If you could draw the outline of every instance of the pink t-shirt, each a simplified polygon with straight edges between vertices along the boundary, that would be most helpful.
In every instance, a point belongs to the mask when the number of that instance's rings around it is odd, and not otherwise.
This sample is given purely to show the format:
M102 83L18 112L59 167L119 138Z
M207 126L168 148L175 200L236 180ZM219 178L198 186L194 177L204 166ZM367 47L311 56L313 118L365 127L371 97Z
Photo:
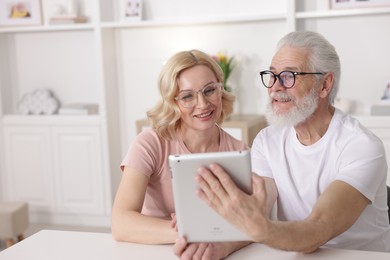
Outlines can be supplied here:
M169 169L168 156L172 154L186 154L190 153L183 142L180 135L176 135L173 140L168 141L159 137L154 130L149 129L140 133L132 143L121 165L121 171L126 166L134 169L146 175L149 179L142 211L142 214L157 217L169 218L171 213L175 212L174 207L171 180L171 174ZM248 150L249 148L246 144L236 139L228 134L224 130L220 129L220 152L229 151Z

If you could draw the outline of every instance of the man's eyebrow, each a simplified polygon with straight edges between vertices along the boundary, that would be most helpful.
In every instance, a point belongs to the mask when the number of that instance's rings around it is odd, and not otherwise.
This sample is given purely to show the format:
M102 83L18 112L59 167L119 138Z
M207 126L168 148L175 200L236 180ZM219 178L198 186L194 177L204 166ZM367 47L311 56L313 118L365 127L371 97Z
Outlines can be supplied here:
M286 67L285 69L284 67L282 71L297 71L301 70L297 67ZM275 70L275 67L271 66L270 65L269 70Z

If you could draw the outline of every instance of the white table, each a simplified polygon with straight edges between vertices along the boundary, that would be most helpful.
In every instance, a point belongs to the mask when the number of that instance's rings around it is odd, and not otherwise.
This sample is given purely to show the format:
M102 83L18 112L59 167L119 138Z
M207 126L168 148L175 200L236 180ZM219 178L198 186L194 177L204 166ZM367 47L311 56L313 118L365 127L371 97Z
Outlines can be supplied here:
M129 259L177 259L173 254L172 249L172 245L147 245L130 243L116 242L109 233L97 233L83 232L63 231L43 230L31 236L0 253L0 260L16 260L20 259L37 260L76 260L80 259L87 260L106 260ZM369 259L382 260L390 260L390 254L386 253L348 250L321 248L317 252L310 254L302 254L294 252L287 252L273 249L260 244L253 244L240 250L228 257L229 260L274 259L272 260L307 259L322 259L365 260Z

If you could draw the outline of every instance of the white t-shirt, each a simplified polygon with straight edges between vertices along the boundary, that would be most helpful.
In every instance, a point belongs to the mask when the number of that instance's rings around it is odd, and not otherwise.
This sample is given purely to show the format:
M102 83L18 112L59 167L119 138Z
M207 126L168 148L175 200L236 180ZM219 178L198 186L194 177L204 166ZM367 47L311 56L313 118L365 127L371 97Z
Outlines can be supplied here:
M257 175L274 178L278 191L277 207L278 211L278 219L284 221L302 220L310 214L318 198L334 180L341 180L357 189L371 202L351 228L342 234L328 242L326 246L332 247L390 252L390 228L387 210L387 193L386 186L387 166L384 148L381 140L364 127L355 119L336 109L328 129L324 136L314 144L309 146L302 145L297 138L294 127L283 128L270 126L262 130L254 140L252 148L252 169Z

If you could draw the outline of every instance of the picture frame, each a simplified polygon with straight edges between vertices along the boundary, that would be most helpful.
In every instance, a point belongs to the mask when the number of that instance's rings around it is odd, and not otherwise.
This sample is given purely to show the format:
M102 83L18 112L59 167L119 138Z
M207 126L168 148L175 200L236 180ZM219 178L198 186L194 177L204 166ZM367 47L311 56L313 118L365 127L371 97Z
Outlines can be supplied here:
M121 20L124 22L129 22L140 21L142 18L142 0L120 0L120 5L121 3L120 10Z
M51 0L46 2L45 10L44 15L45 13L45 20L47 24L52 25L74 24L87 23L89 19L83 13L80 7L81 7L80 0Z
M390 6L390 0L330 0L330 8L333 9L337 9L356 8L373 7L377 7Z
M42 11L41 0L0 0L0 26L19 26L34 25L38 25L42 24Z

